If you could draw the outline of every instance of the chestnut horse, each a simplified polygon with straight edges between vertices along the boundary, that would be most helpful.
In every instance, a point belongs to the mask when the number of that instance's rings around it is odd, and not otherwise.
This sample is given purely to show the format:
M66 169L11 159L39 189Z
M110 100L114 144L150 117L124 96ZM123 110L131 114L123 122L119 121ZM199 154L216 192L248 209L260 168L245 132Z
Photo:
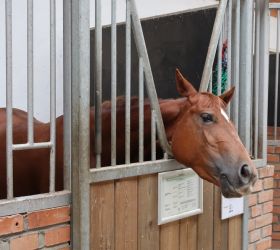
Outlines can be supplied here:
M168 140L171 144L172 151L176 160L186 166L191 168L202 178L220 187L224 197L238 197L250 193L256 180L256 170L233 125L227 116L225 110L234 93L233 88L219 97L209 93L198 93L188 81L176 69L176 80L178 92L183 97L178 99L160 100L159 102ZM21 196L48 192L49 178L49 149L33 149L35 150L14 151L14 196ZM6 111L3 107L0 112L0 198L6 198L6 149L5 145L6 137ZM110 149L111 139L110 133L111 103L107 101L102 104L102 141L103 145L102 166L110 165ZM63 116L56 118L56 190L63 190ZM124 164L125 132L125 103L124 98L117 98L117 164ZM13 137L14 143L27 143L27 113L14 108L13 113ZM132 98L131 107L131 161L135 163L138 159L138 98ZM150 133L151 115L149 102L145 100L144 109L144 130L144 156L146 160L150 159ZM50 125L34 119L34 130L35 142L49 141ZM90 126L91 134L90 143L91 147L90 151L91 167L95 165L94 144L94 109L90 111Z

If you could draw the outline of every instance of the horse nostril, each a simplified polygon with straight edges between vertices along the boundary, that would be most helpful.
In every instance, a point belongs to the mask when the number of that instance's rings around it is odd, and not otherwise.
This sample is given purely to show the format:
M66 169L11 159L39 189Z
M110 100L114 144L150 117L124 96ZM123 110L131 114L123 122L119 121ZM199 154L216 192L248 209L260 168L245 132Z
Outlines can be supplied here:
M242 166L240 170L240 176L245 179L250 179L251 175L251 171L248 165L247 166L246 164Z

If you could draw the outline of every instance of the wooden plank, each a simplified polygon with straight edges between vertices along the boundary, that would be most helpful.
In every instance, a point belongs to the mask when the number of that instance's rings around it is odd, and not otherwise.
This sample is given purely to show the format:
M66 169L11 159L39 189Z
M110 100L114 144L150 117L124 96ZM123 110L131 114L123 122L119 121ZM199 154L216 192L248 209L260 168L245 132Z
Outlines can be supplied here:
M228 241L228 220L221 220L221 193L219 188L218 187L214 187L214 249L217 250L222 250L227 249Z
M179 232L180 230L180 225L179 221L175 221L167 224L162 225L160 228L160 250L179 250L179 246L180 236Z
M137 189L138 183L137 178L128 178L130 179L125 179L115 182L115 250L137 250L137 201L138 203L137 194Z
M193 216L186 219L184 219L180 221L180 250L197 250L197 224L198 216Z
M157 188L158 190L157 183L158 183L157 179L157 175L150 175L144 176L139 177L138 182L138 250L159 250L159 227L157 224L157 203L158 199L157 195L158 193Z
M236 216L234 217L229 219L229 223L228 236L229 237L228 242L228 250L242 249L242 216Z
M213 248L213 185L206 181L204 181L203 186L204 184L204 189L203 196L204 202L203 214L199 215L198 218L198 249L208 250L212 250Z
M91 230L90 234L91 246L91 250L114 250L114 183L112 180L111 182L107 182L91 185L91 190L90 196L91 194L90 210L91 216L90 221L91 219Z

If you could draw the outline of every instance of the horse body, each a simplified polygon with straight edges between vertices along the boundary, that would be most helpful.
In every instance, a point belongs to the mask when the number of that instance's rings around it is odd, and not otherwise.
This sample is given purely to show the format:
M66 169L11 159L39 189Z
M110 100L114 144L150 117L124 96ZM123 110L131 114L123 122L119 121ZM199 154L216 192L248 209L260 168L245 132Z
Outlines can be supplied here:
M232 89L220 97L207 93L197 93L191 84L176 70L177 89L182 98L176 99L160 100L159 103L168 141L170 142L175 159L186 166L192 168L203 178L221 187L221 190L226 197L238 197L250 192L256 180L256 170L249 156L241 142L232 124L227 118L224 111L233 94ZM22 196L48 192L49 184L49 163L50 149L34 149L30 150L14 151L13 163L14 185L14 196ZM107 101L102 104L102 166L111 166L111 103ZM0 199L6 198L6 110L0 108ZM117 147L116 152L117 164L125 163L125 99L121 96L117 101ZM63 190L63 116L56 118L56 191ZM131 143L130 148L131 162L137 162L139 153L139 122L138 117L139 113L138 98L131 98ZM27 112L13 109L13 144L27 143ZM151 160L151 114L150 103L146 100L144 104L144 160ZM49 141L50 135L50 124L40 122L34 118L34 142L42 142ZM90 109L90 168L95 167L94 138L94 108ZM162 150L157 151L162 157Z

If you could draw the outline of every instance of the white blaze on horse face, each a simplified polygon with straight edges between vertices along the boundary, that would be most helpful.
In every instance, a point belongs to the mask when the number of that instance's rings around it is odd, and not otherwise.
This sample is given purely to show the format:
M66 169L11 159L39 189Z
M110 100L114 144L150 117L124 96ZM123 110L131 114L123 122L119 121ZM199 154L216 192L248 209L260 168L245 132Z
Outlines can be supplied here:
M225 111L221 108L221 113L228 122L230 122L229 118Z

